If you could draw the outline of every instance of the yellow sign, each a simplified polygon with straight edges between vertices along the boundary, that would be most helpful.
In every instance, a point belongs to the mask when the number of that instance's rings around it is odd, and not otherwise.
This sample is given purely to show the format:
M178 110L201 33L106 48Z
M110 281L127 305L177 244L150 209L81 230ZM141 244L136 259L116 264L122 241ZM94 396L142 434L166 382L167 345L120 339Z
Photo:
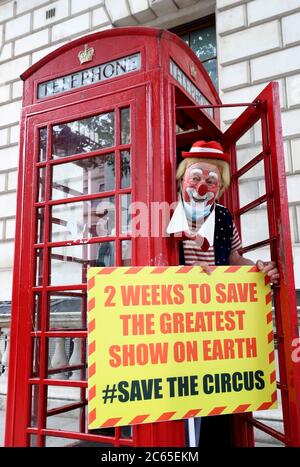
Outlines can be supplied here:
M271 303L271 292L267 277L255 267L215 267L211 275L205 274L200 266L177 266L173 267L119 267L91 268L88 273L88 369L89 429L172 420L192 417L262 410L276 407L276 381Z

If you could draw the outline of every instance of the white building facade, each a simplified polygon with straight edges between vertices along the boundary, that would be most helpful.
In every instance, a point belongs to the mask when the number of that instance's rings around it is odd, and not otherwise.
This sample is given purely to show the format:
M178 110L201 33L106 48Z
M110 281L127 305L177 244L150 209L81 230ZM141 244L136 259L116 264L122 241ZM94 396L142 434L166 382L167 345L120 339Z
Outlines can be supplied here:
M225 103L251 102L268 83L273 80L279 81L291 228L296 282L296 287L300 290L300 241L299 234L300 210L300 0L83 0L0 0L0 284L0 303L7 311L11 304L17 177L19 150L19 124L22 99L22 82L19 75L48 53L69 41L87 34L115 27L134 26L146 26L170 29L186 40L190 24L200 28L210 26L215 32L216 56L208 61L208 67L215 61L216 69L212 71L213 78L217 78L221 100ZM242 239L247 242L247 236L252 238L264 224L262 208L248 221ZM261 187L260 177L253 173L246 188L240 195L246 203L249 192L259 195ZM242 108L225 108L221 114L224 128L242 112ZM247 146L259 145L259 137L255 133L249 135L248 141L244 141L244 154L247 154ZM251 232L251 225L255 227L255 231Z

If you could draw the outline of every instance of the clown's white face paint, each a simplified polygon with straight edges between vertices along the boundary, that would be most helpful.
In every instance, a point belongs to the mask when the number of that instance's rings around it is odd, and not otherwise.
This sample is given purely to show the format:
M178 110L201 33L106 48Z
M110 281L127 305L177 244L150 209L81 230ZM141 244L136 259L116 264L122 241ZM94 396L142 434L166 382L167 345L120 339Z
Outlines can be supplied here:
M199 162L188 167L184 175L182 183L182 197L185 210L188 217L193 220L207 216L218 195L221 184L221 175L218 167L211 163L205 162Z

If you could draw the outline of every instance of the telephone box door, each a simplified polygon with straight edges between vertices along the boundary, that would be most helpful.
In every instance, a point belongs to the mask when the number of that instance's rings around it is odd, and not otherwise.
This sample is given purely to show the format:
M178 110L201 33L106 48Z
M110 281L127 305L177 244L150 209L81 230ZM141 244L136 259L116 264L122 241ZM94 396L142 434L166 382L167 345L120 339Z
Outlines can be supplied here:
M30 255L15 255L22 260L18 269L22 271L22 277L15 276L15 306L21 307L26 317L13 330L12 340L20 338L16 353L11 356L10 371L17 370L19 381L28 381L28 385L17 386L14 395L10 397L9 408L19 418L7 418L7 444L38 446L65 445L71 443L69 438L90 444L95 441L120 446L137 444L136 440L138 427L126 427L87 433L86 420L87 387L86 362L87 335L86 324L87 301L86 296L87 268L91 266L135 265L148 263L149 250L145 238L131 238L129 209L132 198L147 203L147 191L145 187L147 176L146 152L145 87L129 91L42 113L28 118L27 137L28 145L25 177L20 182L27 209L20 221L20 231L16 246L19 250L26 249ZM70 414L73 421L67 430L61 430L61 416L65 413ZM130 177L133 169L140 177ZM32 351L21 353L24 347Z
M242 237L243 255L251 254L253 259L274 260L278 266L280 273L280 285L272 285L272 296L274 308L273 314L276 352L270 355L270 361L276 359L277 372L272 377L277 378L278 398L281 402L278 417L283 419L283 431L275 429L250 416L236 416L235 445L254 445L252 426L258 428L287 446L300 446L300 377L299 364L293 356L293 348L299 337L292 251L289 221L289 214L282 134L278 83L271 82L252 103L234 122L222 136L222 143L225 149L230 152L232 177L231 187L226 196L226 204L231 210ZM268 410L268 406L260 408Z
M275 343L276 351L270 354L270 362L276 359L276 374L272 374L272 378L277 380L279 407L275 418L282 421L282 429L273 427L257 418L264 412L258 412L253 415L245 413L233 415L233 430L228 443L235 446L255 446L254 427L264 432L264 436L275 439L284 446L300 446L300 370L295 347L299 342L299 338L291 240L289 222L289 216L280 111L278 83L272 81L252 103L242 104L235 103L224 105L226 107L246 106L245 110L231 125L225 132L212 130L205 111L210 107L224 107L222 105L208 106L182 105L182 101L176 102L176 124L183 120L183 112L196 123L201 122L201 131L177 134L177 154L183 149L188 150L194 141L213 139L220 141L225 151L231 154L231 183L223 197L223 204L230 209L240 234L243 246L242 254L255 261L259 259L267 261L273 260L278 265L280 273L280 284L272 286L273 314ZM203 443L208 442L212 446L225 441L215 438L210 434ZM270 400L270 404L262 406L259 410L266 410L274 403Z

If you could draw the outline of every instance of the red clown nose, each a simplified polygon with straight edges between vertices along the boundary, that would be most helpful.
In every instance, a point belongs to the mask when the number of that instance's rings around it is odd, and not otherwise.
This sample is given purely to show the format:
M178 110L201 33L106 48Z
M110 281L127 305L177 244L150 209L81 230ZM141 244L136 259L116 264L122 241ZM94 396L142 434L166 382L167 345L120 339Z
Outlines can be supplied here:
M198 187L198 191L197 189L199 195L202 196L203 196L208 192L208 188L207 184L204 183L202 184Z

